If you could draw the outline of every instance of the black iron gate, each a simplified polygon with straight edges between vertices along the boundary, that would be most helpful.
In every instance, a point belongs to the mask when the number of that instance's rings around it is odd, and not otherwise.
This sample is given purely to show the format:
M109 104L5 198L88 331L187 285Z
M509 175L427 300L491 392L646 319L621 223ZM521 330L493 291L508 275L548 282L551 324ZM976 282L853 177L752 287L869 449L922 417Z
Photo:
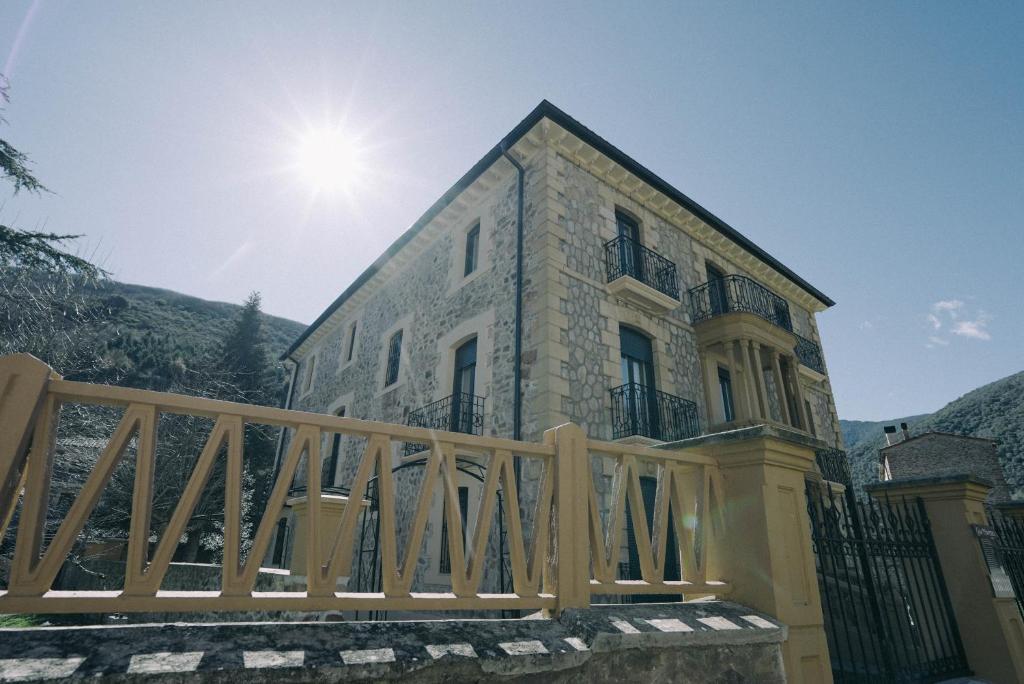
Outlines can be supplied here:
M998 573L1004 580L1008 579L1010 584L1008 588L1015 596L1019 610L1024 618L1024 520L1004 515L994 509L987 512L991 527L995 534L992 546L998 565ZM996 569L986 556L991 572Z
M843 493L834 492L829 484L807 483L807 496L817 571L833 674L835 682L931 682L970 673L933 541L926 512L921 500L893 502L857 501L850 488Z

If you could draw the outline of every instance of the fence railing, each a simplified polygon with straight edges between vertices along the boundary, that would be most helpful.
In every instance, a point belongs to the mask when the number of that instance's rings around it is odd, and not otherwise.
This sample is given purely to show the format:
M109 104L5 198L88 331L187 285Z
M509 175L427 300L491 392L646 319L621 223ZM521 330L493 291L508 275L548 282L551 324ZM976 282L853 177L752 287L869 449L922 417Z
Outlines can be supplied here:
M466 434L482 435L485 398L470 394L456 393L410 412L406 421L408 426ZM428 444L411 442L404 445L404 452L406 456L428 449Z
M607 279L609 283L620 277L629 276L650 287L677 300L680 298L675 264L656 252L625 236L620 236L605 243Z
M630 436L641 436L664 441L674 441L699 436L700 428L697 407L694 402L636 383L629 383L610 389L612 408L612 439L618 439Z
M848 487L852 486L852 478L848 458L846 452L840 449L832 448L826 448L815 451L815 459L822 476L825 480L842 484Z
M816 343L797 334L797 343L794 349L795 355L801 364L821 374L825 374L825 369L824 360L820 346Z
M723 595L730 587L719 578L715 560L724 530L720 522L724 496L716 460L699 452L661 450L589 440L578 426L568 424L546 431L543 443L531 443L140 390L65 381L27 354L0 358L0 539L18 512L15 547L7 589L0 592L0 613L57 613L376 610L555 610L587 606L593 594L649 594ZM133 466L124 587L119 591L53 591L52 586L116 469L123 463ZM379 532L380 591L369 592L338 591L338 581L352 574L354 536L366 506L347 505L336 527L326 528L321 509L322 444L337 433L366 442L349 487L350 501L366 496L372 481ZM49 544L42 544L53 480L54 443L64 405L113 406L121 418ZM161 584L188 523L206 486L223 486L223 571L220 591L162 591ZM307 539L333 538L333 545L306 544L306 591L256 592L254 584L284 509L290 484L301 461L306 466ZM435 494L443 497L449 538L463 538L455 460L468 457L486 465L474 519L465 531L466 546L450 544L450 592L419 593L414 583ZM163 414L203 417L213 426L163 530L151 529L155 476L160 470L157 427ZM290 439L268 502L251 538L243 546L242 515L245 430L255 424L287 429ZM511 592L491 595L480 592L499 489L511 571ZM417 492L398 497L392 472L392 455L405 441L431 445ZM642 580L616 580L627 500L635 534ZM675 529L683 572L680 580L664 581L666 529ZM639 477L653 475L658 481L654 509L646 510ZM528 471L535 486L522 498L515 474L517 461ZM603 476L609 465L616 474L609 489Z
M741 275L728 275L710 281L689 290L692 321L696 323L732 312L744 312L754 314L783 329L792 332L792 325L788 302L755 280Z
M993 549L1000 564L1009 580L1015 596L1019 610L1024 618L1024 523L1021 519L1006 515L994 509L989 509L987 513L989 522L995 534Z

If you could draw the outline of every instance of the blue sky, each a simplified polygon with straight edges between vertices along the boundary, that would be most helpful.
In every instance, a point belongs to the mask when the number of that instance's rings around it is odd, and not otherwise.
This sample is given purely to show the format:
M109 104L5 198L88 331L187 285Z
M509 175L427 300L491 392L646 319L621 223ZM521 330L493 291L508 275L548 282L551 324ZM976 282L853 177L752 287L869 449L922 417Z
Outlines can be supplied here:
M31 155L52 196L4 198L0 221L88 235L84 247L123 280L235 303L259 289L268 312L309 322L457 178L544 97L549 99L743 232L839 303L818 318L841 418L879 419L930 411L983 383L1024 369L1024 235L1024 3L1008 3L450 3L151 3L5 0L0 6L0 64L12 87L2 136ZM363 172L346 192L316 194L291 165L303 130L338 125L362 147Z

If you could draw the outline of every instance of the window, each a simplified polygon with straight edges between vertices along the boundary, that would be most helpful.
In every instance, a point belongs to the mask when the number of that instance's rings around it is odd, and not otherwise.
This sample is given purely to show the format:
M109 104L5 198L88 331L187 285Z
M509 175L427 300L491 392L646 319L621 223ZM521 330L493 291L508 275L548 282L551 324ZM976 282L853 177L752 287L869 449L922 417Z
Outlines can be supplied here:
M282 567L284 558L284 553L286 544L287 524L287 520L282 517L277 525L276 535L272 560L272 564L278 567Z
M357 331L357 321L353 321L350 326L347 344L344 360L345 363L351 362L353 358Z
M322 479L322 487L336 487L336 475L338 462L340 455L342 436L340 433L333 433L330 453ZM334 414L339 417L344 417L346 413L345 407L341 407Z
M442 507L441 546L439 568L439 572L445 574L451 574L451 560L448 539L446 504L443 500ZM462 543L464 548L465 544L467 520L468 516L468 500L469 492L468 487L460 486L458 489L458 501L462 530Z
M735 412L733 400L733 393L731 381L731 375L729 371L723 368L719 367L718 372L719 381L722 399L725 422L730 422L735 419Z
M304 395L310 392L312 388L315 375L315 370L317 358L315 353L310 358L307 366L305 370L305 374L303 378L302 387L302 394Z
M478 254L479 248L480 226L478 222L466 235L464 269L464 276L468 276L475 271L478 265Z
M399 373L403 331L399 330L390 337L388 349L387 363L384 387L388 387L394 384L398 381Z
M805 410L808 422L808 428L812 436L817 437L813 414L812 411L811 406L809 401L805 400L804 404L805 406Z

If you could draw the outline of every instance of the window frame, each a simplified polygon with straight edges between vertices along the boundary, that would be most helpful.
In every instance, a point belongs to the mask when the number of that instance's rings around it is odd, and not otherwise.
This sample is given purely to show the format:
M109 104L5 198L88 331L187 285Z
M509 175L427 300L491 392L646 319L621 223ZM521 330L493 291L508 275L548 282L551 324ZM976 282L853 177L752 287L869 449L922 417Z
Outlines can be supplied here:
M401 376L401 363L402 347L404 339L404 328L399 328L390 335L388 339L386 357L385 355L384 389L392 387L398 384Z
M479 255L481 226L478 220L465 234L464 246L463 271L462 278L468 277L478 270L479 266Z
M310 356L309 365L307 366L303 375L302 384L300 389L299 398L304 398L310 395L315 387L316 372L316 368L318 364L318 352L313 352Z

